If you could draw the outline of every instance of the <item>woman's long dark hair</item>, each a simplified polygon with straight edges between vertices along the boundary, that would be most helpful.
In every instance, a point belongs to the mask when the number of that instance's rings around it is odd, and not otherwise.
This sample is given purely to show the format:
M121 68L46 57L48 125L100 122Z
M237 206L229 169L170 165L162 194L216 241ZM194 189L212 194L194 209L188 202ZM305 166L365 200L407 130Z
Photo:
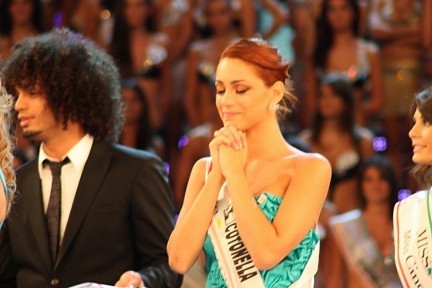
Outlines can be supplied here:
M332 0L324 0L322 4L322 12L320 17L317 22L316 29L317 32L315 48L313 54L313 60L316 67L323 69L325 69L326 64L329 51L333 45L334 37L333 31L328 20L329 2ZM358 4L358 0L345 0L350 6L354 13L354 18L351 28L353 35L359 35L360 9Z
M122 89L129 89L133 90L138 97L142 107L141 114L139 120L138 120L140 124L137 133L137 140L135 148L144 150L148 150L152 148L152 137L153 133L150 122L149 110L148 106L147 99L143 91L135 80L131 79L123 82L122 85Z
M114 59L118 67L122 78L132 77L133 72L131 55L130 36L130 29L127 24L126 20L124 16L125 0L120 0L117 4L114 14L115 14L114 21L113 34L111 44L109 48L109 52ZM147 20L145 25L149 33L153 33L156 32L156 22L154 18L154 12ZM153 10L155 9L154 0L141 0Z
M0 0L0 36L10 36L12 29L12 21L11 17L9 13L9 9L13 1L14 0ZM40 33L44 32L45 30L43 19L42 5L40 0L32 0L33 9L32 18L32 24L35 30Z
M358 178L358 183L361 209L362 207L363 211L367 205L367 200L364 195L362 187L366 171L370 168L376 168L379 172L380 176L389 184L390 193L388 198L389 216L390 221L393 216L393 208L398 200L398 196L399 186L396 176L395 171L389 158L387 156L376 154L375 155L365 159L363 161L359 171Z
M339 127L341 127L343 131L349 134L354 143L358 143L359 137L356 128L354 116L354 105L355 105L353 93L353 89L351 84L345 80L338 78L332 79L322 80L321 85L328 85L335 95L341 99L344 104L344 110L342 114L339 119ZM313 142L318 143L321 135L324 123L324 118L318 109L313 118L311 131L312 133L311 137Z
M207 6L209 5L210 2L214 1L214 0L204 0L200 2L200 16L202 17L200 19L195 19L194 26L201 36L202 38L207 39L212 37L214 33L213 30L209 27L206 21L202 21L204 19L205 20L205 15L207 11ZM233 29L239 29L241 27L241 24L238 18L233 17L232 24ZM224 0L229 5L230 9L233 9L231 1L228 0ZM198 23L202 21L203 23ZM197 21L197 20L201 20L201 21Z

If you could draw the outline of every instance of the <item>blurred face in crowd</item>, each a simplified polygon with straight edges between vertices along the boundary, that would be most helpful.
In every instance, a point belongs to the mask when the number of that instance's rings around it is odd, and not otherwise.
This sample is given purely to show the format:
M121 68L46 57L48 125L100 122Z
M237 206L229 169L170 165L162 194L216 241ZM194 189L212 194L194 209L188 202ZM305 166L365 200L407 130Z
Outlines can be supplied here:
M31 23L32 19L33 9L33 4L31 0L13 0L10 5L9 10L10 15L14 25L22 25Z
M135 123L140 120L141 114L142 114L143 104L141 100L137 94L133 89L127 88L122 89L122 94L124 106L124 110L125 122L126 124L131 123Z
M342 115L344 111L345 107L344 103L340 96L337 95L333 90L330 85L322 84L320 87L320 96L318 102L318 107L319 111L323 118L336 118Z
M123 11L125 20L127 24L130 28L137 28L143 26L150 15L151 11L151 5L145 0L124 0L124 7Z
M432 123L423 117L420 111L417 108L413 117L414 124L409 132L409 136L412 142L413 150L413 154L412 159L414 163L419 164L428 165L432 165Z
M329 0L327 5L327 19L330 25L334 31L343 31L350 30L353 20L354 16L354 12L347 0Z
M230 5L228 1L224 0L212 0L208 2L205 8L205 13L208 25L212 31L216 34L221 34L225 33L231 29L232 29L233 14Z
M374 203L387 202L387 200L390 195L390 186L387 180L383 177L382 177L381 173L378 168L371 166L365 169L363 176L362 183L361 182L362 188L362 192L367 202Z

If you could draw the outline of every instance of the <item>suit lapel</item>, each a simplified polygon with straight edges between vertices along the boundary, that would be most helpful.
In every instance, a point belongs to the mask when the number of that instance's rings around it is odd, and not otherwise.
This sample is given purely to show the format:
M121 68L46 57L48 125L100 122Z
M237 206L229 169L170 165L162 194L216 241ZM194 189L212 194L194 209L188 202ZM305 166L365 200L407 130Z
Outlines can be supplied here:
M51 258L51 253L49 245L48 232L45 213L44 212L40 178L39 175L37 165L37 159L29 165L32 165L27 176L24 176L20 179L25 179L22 184L21 189L26 192L24 197L27 197L26 202L26 210L28 211L30 226L31 227L42 257L42 261L44 261L47 267L52 267Z
M108 144L94 142L94 143L85 166L81 177L79 183L70 215L66 228L56 265L57 267L71 244L87 214L88 211L91 206L94 199L98 192L107 172L112 155L112 150L108 148Z

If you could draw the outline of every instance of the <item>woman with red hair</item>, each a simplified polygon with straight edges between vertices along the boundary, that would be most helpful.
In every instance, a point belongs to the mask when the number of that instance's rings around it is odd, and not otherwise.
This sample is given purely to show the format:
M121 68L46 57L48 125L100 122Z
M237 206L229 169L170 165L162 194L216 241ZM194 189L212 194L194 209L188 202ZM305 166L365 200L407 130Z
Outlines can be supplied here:
M198 160L193 167L187 188L183 206L167 247L171 269L184 274L192 267L203 248L206 258L207 276L207 287L313 287L313 278L317 269L319 240L315 227L329 187L331 168L327 160L319 154L310 154L299 151L285 141L278 123L278 116L291 110L296 100L291 91L288 66L275 48L258 39L242 39L227 47L220 59L216 72L216 106L224 126L215 132L209 145L211 157Z

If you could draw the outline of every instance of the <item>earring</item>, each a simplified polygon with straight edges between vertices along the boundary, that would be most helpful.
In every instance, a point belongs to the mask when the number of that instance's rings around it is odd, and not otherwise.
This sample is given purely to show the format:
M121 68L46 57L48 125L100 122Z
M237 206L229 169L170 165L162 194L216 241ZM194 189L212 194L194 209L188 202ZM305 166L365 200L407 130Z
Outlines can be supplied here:
M279 104L275 102L271 102L268 107L268 111L275 111L279 108Z

